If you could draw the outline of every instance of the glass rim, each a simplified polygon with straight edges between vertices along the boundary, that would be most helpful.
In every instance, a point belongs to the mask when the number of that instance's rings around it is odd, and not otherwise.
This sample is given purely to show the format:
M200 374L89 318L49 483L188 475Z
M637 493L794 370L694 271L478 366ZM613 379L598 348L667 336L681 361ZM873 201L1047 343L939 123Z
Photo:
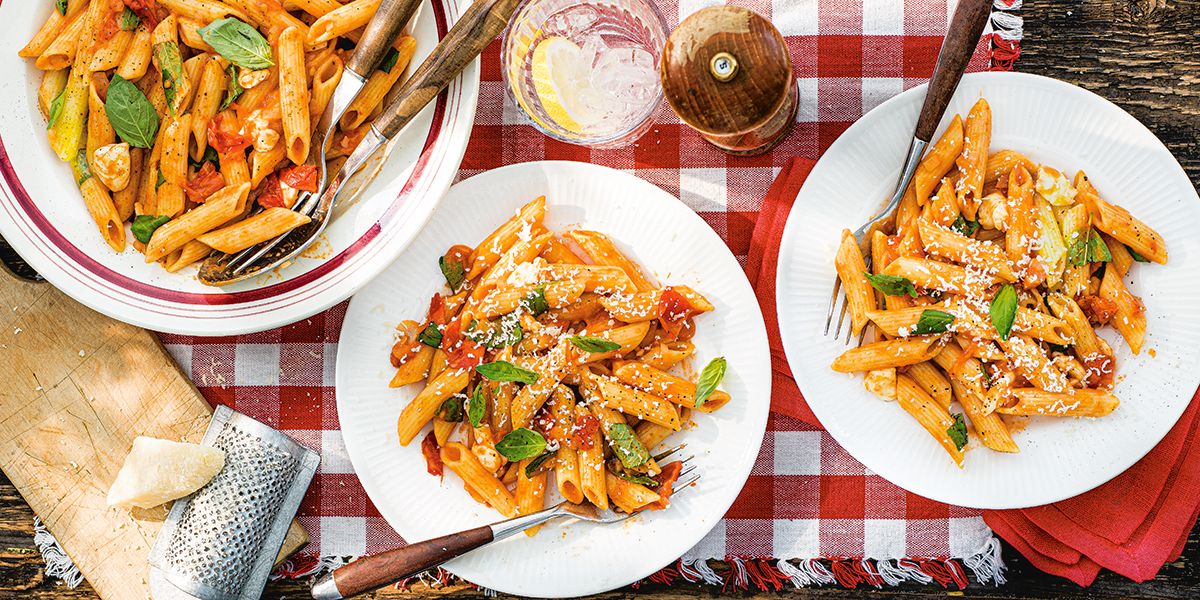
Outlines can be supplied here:
M501 73L506 95L518 108L523 118L539 132L555 140L581 146L602 148L611 147L620 147L632 144L643 135L645 130L634 139L627 141L622 139L644 128L662 104L665 98L661 83L657 88L654 98L638 116L631 126L620 131L601 137L591 138L586 140L569 136L549 128L542 124L530 114L529 110L515 94L509 72L507 59L512 46L512 33L515 25L532 6L552 0L522 0L507 23L502 34L500 54L501 62ZM655 23L662 35L664 43L668 35L665 19L656 3L651 0L574 0L578 4L596 4L619 5L623 3L645 6L654 17ZM659 48L656 55L656 71L661 70L662 48Z

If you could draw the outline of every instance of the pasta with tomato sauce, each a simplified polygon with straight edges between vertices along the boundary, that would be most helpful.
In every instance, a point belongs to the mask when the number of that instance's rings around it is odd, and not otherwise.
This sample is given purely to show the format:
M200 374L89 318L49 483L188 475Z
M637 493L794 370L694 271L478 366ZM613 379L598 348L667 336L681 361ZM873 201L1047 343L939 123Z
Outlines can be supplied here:
M51 15L19 54L44 71L38 102L48 122L48 135L53 152L71 167L81 193L104 241L118 253L133 245L150 262L159 262L169 271L178 271L216 251L235 252L308 223L308 218L292 210L301 192L318 192L319 168L306 162L313 130L376 3L349 25L315 36L310 29L319 22L347 23L336 15L339 3L282 4L277 0L198 2L179 0L66 0L47 4ZM395 86L415 50L412 37L401 34L381 67L379 79ZM358 143L370 122L343 123L330 142L336 162ZM219 198L237 197L180 226L161 229ZM373 115L387 89L359 108ZM251 183L250 191L240 198L238 190Z
M875 339L843 353L831 366L838 372L864 372L866 389L888 400L895 400L963 467L965 447L971 434L992 451L1018 452L1010 431L1012 417L1106 417L1120 402L1113 392L1116 364L1114 350L1095 330L1111 324L1135 355L1142 351L1146 332L1145 307L1124 280L1134 262L1166 264L1168 255L1163 237L1123 208L1106 201L1082 170L1071 179L1050 165L1040 165L1010 148L989 154L992 125L988 101L980 98L964 120L957 116L917 169L926 178L910 187L897 209L894 230L874 232L868 241L873 266L867 272L862 248L849 231L845 231L834 263L845 287L855 335L870 325Z
M621 252L609 237L596 231L574 230L557 234L545 228L546 199L536 198L474 248L456 243L440 258L438 266L450 291L434 294L424 318L400 323L389 358L396 371L391 387L422 383L424 388L401 410L396 429L401 446L418 439L430 474L441 477L446 467L461 478L469 495L510 517L543 509L551 489L567 501L632 512L666 508L680 472L680 462L658 465L651 452L690 421L691 411L711 412L730 402L729 394L717 388L725 373L725 359L713 359L695 380L682 373L694 350L695 321L715 308L701 293L686 286L661 286Z

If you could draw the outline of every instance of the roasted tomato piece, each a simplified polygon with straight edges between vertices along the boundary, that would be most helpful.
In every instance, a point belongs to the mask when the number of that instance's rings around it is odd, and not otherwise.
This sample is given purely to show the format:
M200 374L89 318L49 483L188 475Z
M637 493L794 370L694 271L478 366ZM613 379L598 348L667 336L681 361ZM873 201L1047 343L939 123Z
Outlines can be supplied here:
M421 451L426 461L427 471L430 474L438 477L442 477L444 473L444 467L434 432L430 431L423 440L421 444Z

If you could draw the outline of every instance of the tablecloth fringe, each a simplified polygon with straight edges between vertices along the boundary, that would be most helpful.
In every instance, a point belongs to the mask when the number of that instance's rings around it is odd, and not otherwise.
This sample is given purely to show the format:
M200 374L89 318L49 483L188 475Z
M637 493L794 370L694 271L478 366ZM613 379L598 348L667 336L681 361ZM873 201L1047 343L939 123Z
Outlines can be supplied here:
M63 581L69 589L74 589L84 581L84 577L53 535L49 531L39 517L34 517L34 542L45 563L45 573L47 577L57 578Z
M670 585L680 580L690 583L701 583L721 587L723 591L780 591L788 582L797 588L837 584L850 590L864 584L880 589L910 581L922 584L937 584L944 588L965 589L969 580L964 566L971 571L977 583L999 585L1006 582L999 540L993 536L974 554L961 558L925 558L875 559L836 557L785 560L731 556L723 560L701 559L681 559L632 586L636 588L646 583ZM34 541L46 565L46 576L61 579L72 590L84 581L83 576L39 518L34 519ZM316 556L300 553L285 561L272 573L272 578L301 578L320 574L347 564L358 557L346 556ZM395 583L395 587L401 590L419 582L435 589L462 581L441 567ZM494 591L475 585L487 595L494 596Z
M880 589L908 582L939 585L944 588L965 589L971 579L980 584L1000 585L1006 582L1000 541L990 536L983 546L974 554L960 558L937 558L915 557L892 559L870 559L847 557L834 557L786 560L731 556L724 559L682 559L631 586L635 589L648 583L671 585L680 581L718 586L725 592L742 591L780 591L790 583L796 588L837 585L850 589L865 585ZM298 555L287 561L276 570L275 577L297 578L315 575L348 563L356 557L317 557ZM464 582L444 569L438 568L398 582L393 587L404 589L419 583L435 589ZM495 596L495 591L471 584L488 596Z
M1022 7L1022 0L994 0L991 21L992 32L989 36L989 69L995 71L1009 71L1014 70L1015 64L1020 56L1020 43L1023 37L1023 17L1019 14Z

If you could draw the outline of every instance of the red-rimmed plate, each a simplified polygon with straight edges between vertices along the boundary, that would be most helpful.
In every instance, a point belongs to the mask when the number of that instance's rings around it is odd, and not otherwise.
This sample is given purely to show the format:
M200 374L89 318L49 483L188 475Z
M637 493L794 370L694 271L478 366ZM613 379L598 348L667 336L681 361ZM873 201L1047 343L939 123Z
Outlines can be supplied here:
M479 64L477 59L399 136L378 177L355 202L339 213L316 248L283 270L223 288L206 287L197 280L194 267L172 274L155 264L145 264L141 255L131 248L118 255L105 244L83 204L68 166L54 156L46 139L45 122L37 109L37 89L42 73L16 54L53 8L52 3L0 0L0 21L7 23L10 34L0 41L0 105L6 108L0 112L0 233L25 260L54 285L82 303L119 320L160 331L197 335L224 335L264 330L300 320L347 298L390 264L414 239L455 177L473 125L479 86ZM419 64L467 6L467 0L427 0L411 30L418 43L413 64Z

